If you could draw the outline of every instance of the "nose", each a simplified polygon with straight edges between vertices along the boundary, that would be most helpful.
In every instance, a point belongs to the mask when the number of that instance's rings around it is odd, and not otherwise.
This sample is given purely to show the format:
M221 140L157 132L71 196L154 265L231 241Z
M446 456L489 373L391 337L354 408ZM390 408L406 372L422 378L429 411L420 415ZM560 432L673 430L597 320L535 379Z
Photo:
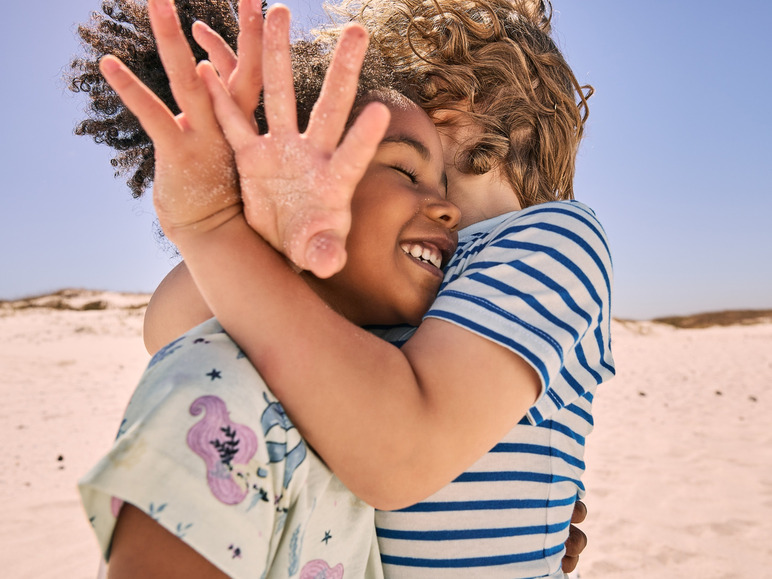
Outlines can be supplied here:
M427 199L426 208L426 213L429 218L441 224L451 231L455 231L458 227L461 219L461 213L458 207L446 199L439 197L432 197Z

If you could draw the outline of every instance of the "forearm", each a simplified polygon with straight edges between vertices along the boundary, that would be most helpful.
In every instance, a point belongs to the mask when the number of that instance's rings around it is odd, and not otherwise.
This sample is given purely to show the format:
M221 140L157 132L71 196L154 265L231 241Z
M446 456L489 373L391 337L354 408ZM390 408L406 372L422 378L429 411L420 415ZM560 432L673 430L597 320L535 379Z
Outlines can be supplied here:
M453 379L454 369L442 363L448 356L463 356L436 324L421 329L402 351L345 320L322 302L280 256L248 227L241 214L203 236L193 232L175 239L201 292L222 325L238 343L284 405L296 426L344 483L361 498L379 508L398 508L416 502L447 484L503 436L533 401L533 394L508 387L506 393L486 392L485 379L471 396L468 388L472 378Z

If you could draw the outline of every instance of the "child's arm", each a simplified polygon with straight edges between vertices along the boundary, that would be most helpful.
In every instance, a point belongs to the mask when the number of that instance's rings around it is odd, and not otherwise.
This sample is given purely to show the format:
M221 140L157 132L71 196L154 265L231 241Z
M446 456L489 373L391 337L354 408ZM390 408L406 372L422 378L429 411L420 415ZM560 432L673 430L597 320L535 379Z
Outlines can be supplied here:
M109 579L135 579L139 577L147 579L191 578L204 579L224 579L228 577L204 557L179 538L164 528L145 513L129 504L124 504L114 532L109 567Z

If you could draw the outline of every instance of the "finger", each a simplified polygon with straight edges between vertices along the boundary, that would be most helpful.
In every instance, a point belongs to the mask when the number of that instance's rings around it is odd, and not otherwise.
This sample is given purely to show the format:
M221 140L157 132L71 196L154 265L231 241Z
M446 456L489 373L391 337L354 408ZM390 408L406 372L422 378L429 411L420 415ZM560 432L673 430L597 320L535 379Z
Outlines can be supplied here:
M211 107L209 93L196 71L196 63L191 49L181 29L180 22L173 4L171 0L148 0L148 7L152 29L157 42L159 55L169 78L172 93L180 109L186 113L188 123L193 127L197 125L208 126L216 122Z
M245 118L238 106L229 94L222 81L210 63L202 62L199 66L199 72L211 97L216 118L220 125L226 138L234 151L238 151L249 145L255 134L254 128Z
M263 70L265 111L270 133L275 134L297 133L297 116L289 46L289 27L290 15L288 9L281 5L274 5L269 10L267 14L263 32Z
M263 87L262 70L263 18L261 0L240 0L239 9L238 63L234 73L230 78L228 87L234 99L245 115L253 121L254 117L254 112L258 105L260 93Z
M356 94L360 71L368 43L367 31L359 25L352 24L345 28L336 47L332 62L327 72L321 93L311 115L306 135L316 143L331 150L336 147L345 128Z
M100 60L100 70L107 81L118 94L124 103L138 119L149 136L157 146L161 146L173 136L179 134L179 127L173 114L159 98L148 88L115 56L107 55Z
M334 154L330 162L332 172L345 184L350 185L351 192L362 177L374 156L381 141L389 125L390 115L389 109L381 102L372 102L365 107L347 133L343 141Z
M576 501L574 507L573 513L572 514L571 523L580 523L584 521L587 515L587 508L585 504L581 501Z
M564 556L561 564L563 573L569 573L573 572L576 568L580 557L574 557Z
M222 37L202 21L196 21L193 25L192 31L194 39L207 53L208 59L210 60L221 77L227 79L231 76L237 65L237 58L236 54Z
M568 538L565 543L566 555L573 557L578 557L587 546L587 535L578 528L573 525L570 525Z

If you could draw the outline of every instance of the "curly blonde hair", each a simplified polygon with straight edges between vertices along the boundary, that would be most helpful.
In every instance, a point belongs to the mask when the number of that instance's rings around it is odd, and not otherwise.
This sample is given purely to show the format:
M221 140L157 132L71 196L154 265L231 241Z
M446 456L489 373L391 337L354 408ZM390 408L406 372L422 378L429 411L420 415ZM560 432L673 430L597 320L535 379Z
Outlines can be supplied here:
M353 20L365 25L371 36L371 45L380 50L389 66L417 91L419 104L430 114L447 109L469 113L480 130L459 148L456 165L463 173L482 174L499 168L511 184L522 207L555 200L572 198L576 156L588 114L587 100L594 90L589 86L581 86L551 36L551 3L539 0L343 0L342 4L327 7L341 21ZM334 27L319 33L335 36L338 30Z

